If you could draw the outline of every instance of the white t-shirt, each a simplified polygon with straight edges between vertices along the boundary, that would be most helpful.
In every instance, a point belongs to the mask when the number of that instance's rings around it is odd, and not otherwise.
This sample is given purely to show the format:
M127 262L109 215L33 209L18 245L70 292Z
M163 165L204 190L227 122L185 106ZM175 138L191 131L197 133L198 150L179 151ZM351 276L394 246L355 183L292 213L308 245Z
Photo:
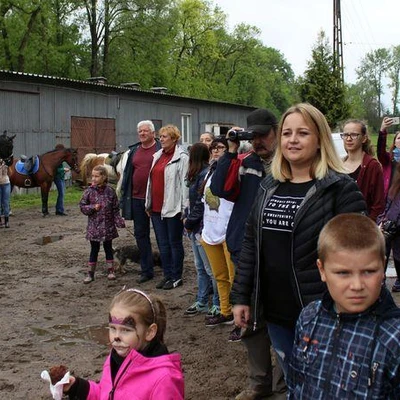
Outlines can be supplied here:
M211 180L211 176L209 176L205 185L203 196L204 208L202 238L208 245L215 245L223 243L225 240L228 223L230 218L234 203L213 195L210 189Z

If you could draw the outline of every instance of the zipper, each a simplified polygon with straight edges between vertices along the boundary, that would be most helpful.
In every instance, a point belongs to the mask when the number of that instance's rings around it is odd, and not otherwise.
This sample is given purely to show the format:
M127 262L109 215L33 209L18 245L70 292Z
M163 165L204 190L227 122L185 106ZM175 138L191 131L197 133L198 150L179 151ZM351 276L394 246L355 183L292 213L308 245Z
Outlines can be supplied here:
M114 398L114 393L116 389L118 384L122 377L125 373L129 366L132 362L132 360L130 360L127 364L123 370L119 375L117 372L118 380L117 378L114 384L113 382L113 386L109 394L108 400L113 400Z
M256 284L255 290L254 305L254 312L253 331L256 331L257 327L258 308L260 293L260 242L262 238L262 218L263 212L268 202L271 198L274 192L275 192L279 185L276 185L267 191L263 186L260 186L265 193L258 215L257 220L257 232L258 236L255 241L256 243L256 264L255 277L254 277Z
M327 375L326 374L324 389L324 393L328 394L332 375L334 366L335 364L333 358L336 353L337 348L339 343L339 338L342 326L342 322L340 316L340 314L336 314L336 328L334 336L334 340L331 352L331 360Z

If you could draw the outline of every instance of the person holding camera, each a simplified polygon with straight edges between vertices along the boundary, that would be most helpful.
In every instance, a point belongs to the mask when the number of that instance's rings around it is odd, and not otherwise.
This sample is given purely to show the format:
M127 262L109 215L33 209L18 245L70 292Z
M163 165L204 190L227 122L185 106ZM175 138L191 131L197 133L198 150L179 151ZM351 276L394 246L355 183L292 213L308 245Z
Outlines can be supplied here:
M386 241L386 259L385 272L387 268L391 249L393 252L393 259L396 272L397 278L392 288L392 292L400 292L400 163L400 130L395 133L392 144L388 152L386 151L387 129L395 123L393 122L398 122L395 118L389 117L384 117L380 128L377 146L378 159L381 163L383 169L386 204L385 211L378 218L378 222L384 234Z
M395 169L397 164L400 159L400 131L397 131L394 136L393 141L388 152L386 149L387 139L387 129L394 124L394 119L390 117L384 117L382 121L381 127L379 133L377 145L377 155L378 159L382 166L383 171L384 185L384 194L386 199L393 177Z
M276 141L277 120L273 113L265 109L256 109L247 116L247 130L233 128L227 133L228 145L228 151L219 160L211 182L211 191L218 196L234 202L232 213L227 227L226 240L229 252L236 270L238 266L246 222L261 181L268 173ZM249 368L249 387L241 392L235 400L250 400L272 394L272 368L270 350L271 345L267 331L265 327L261 326L255 333L251 329L244 332L241 339L247 349ZM237 154L241 143L250 139L253 148L245 154ZM279 367L274 372L276 382L282 377L282 372ZM242 334L240 328L235 328L234 332L238 335Z

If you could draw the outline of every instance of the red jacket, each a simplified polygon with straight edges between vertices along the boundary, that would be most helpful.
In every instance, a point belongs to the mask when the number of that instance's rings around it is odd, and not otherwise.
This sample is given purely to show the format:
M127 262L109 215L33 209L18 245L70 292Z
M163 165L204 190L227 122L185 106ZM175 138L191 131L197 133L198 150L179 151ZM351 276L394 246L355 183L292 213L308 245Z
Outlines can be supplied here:
M381 165L375 158L365 153L362 162L360 172L356 181L363 195L366 202L368 215L372 220L376 221L378 215L384 211L385 207L385 199L383 173Z

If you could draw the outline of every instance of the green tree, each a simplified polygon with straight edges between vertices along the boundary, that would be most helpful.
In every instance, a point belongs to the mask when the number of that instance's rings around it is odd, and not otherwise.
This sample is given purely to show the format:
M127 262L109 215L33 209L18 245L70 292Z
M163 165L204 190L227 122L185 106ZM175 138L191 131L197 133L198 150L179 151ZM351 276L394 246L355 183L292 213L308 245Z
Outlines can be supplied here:
M380 118L382 114L382 102L381 100L383 93L384 84L383 79L387 73L390 62L390 54L388 50L389 49L381 48L368 53L361 61L361 66L356 71L358 78L358 82L363 82L364 84L372 89L372 93L376 101L376 108L375 112L377 118Z
M330 126L333 128L341 121L349 117L349 107L345 97L345 88L341 83L340 73L334 66L334 62L331 47L324 31L320 31L316 44L312 51L312 59L308 62L308 66L303 77L299 78L298 84L301 101L308 102L315 106L325 115Z
M393 115L399 115L399 106L398 108L399 101L400 79L400 46L392 47L391 54L391 61L388 68L388 76L390 81L389 83L389 87L392 91L392 111Z

